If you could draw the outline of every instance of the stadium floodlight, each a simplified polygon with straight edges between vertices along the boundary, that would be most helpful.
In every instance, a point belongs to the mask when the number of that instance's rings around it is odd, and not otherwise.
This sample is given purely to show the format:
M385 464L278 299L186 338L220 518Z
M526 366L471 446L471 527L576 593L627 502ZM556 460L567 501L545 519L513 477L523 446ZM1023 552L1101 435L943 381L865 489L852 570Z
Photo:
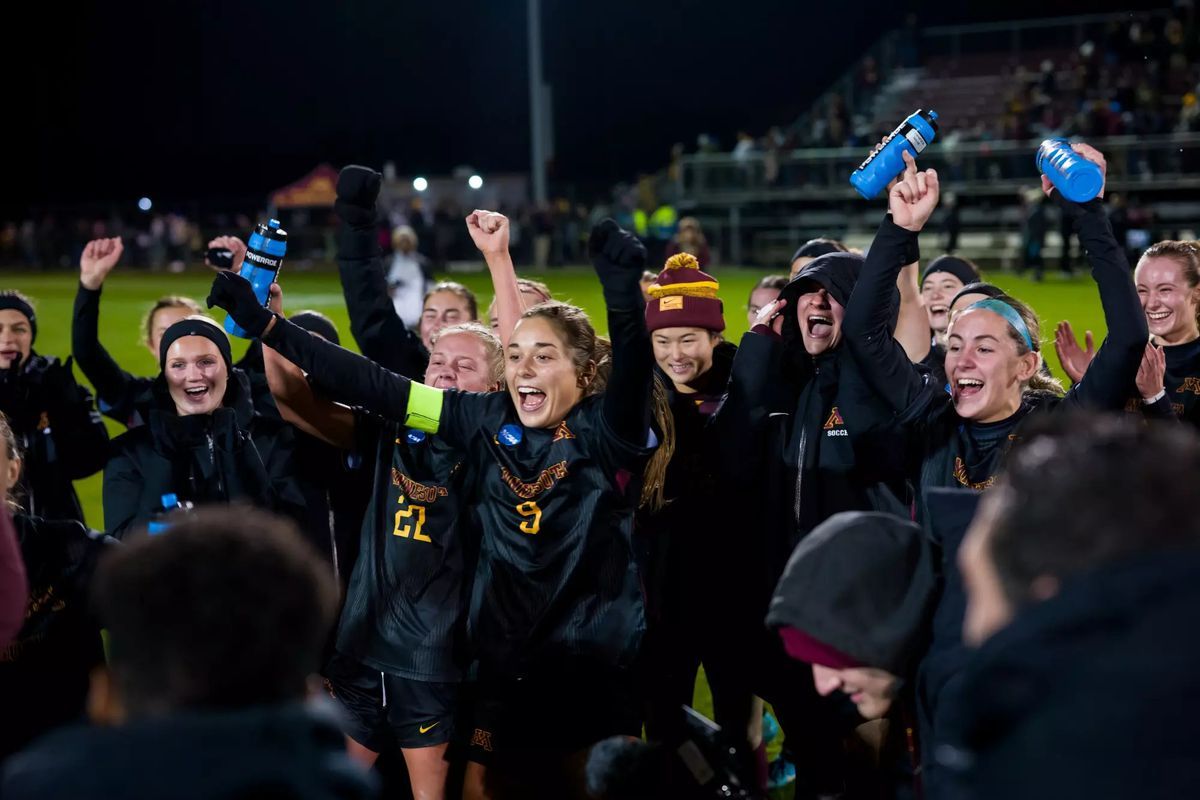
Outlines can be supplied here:
M468 184L471 189L477 190L483 187L483 178L475 173L468 178Z
M143 196L138 200L137 205L142 212L149 212L152 208L152 202L150 198Z
M428 187L428 182L426 178L422 177L417 177L412 180L412 185L415 191L420 192L426 191Z

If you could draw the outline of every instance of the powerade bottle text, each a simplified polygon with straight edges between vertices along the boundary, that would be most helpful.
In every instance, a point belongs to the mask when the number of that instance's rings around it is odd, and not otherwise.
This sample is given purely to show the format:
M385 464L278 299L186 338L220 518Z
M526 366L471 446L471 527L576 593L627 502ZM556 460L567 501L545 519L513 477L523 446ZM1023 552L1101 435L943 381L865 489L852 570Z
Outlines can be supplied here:
M246 256L239 274L250 282L257 297L264 307L267 305L270 285L275 281L282 265L287 246L287 232L281 229L278 220L270 219L266 225L259 223L249 237ZM243 338L250 338L244 329L237 325L233 318L227 315L224 324L224 329L231 335Z
M872 199L885 189L888 183L905 169L902 153L906 149L915 157L924 151L936 136L938 128L938 115L934 111L918 110L908 117L884 139L880 147L861 164L850 176L850 182L863 198Z
M1082 203L1089 201L1098 195L1103 186L1104 178L1099 166L1074 151L1066 138L1052 138L1043 141L1037 150L1036 163L1039 172L1049 178L1055 187L1067 199L1073 202Z

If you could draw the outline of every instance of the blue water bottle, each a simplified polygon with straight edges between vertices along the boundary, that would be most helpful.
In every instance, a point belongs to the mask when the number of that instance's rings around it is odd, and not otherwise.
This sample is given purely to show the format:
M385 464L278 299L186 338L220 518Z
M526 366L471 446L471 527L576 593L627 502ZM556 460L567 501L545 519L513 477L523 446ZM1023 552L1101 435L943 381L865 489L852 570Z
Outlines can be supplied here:
M246 256L239 274L250 282L256 295L265 308L268 303L270 284L275 282L282 265L287 246L287 232L279 227L279 221L271 218L266 225L259 223L249 237ZM250 338L245 330L238 326L231 316L227 315L224 324L224 329L231 335L243 338Z
M189 502L180 502L176 494L171 493L161 495L159 508L155 511L148 525L148 535L156 535L166 532L171 526L169 519L175 512L190 512L194 506Z
M938 114L933 111L918 110L907 118L883 140L880 147L869 156L850 176L850 182L863 198L872 199L885 189L888 183L905 170L902 152L907 149L915 158L935 139L938 128Z
M1068 140L1064 138L1050 138L1042 142L1037 151L1036 164L1039 172L1047 177L1066 199L1076 203L1084 203L1096 197L1104 186L1104 177L1099 166L1073 150Z

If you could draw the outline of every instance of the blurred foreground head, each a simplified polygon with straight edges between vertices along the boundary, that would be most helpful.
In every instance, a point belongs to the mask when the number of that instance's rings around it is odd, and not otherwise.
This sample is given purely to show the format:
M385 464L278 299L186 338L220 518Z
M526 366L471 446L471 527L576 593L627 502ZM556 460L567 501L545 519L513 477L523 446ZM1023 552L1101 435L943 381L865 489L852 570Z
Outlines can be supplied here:
M969 598L963 638L976 646L1007 625L1022 608L1057 595L1062 585L1078 576L1143 554L1175 550L1196 550L1200 545L1200 517L1195 512L1195 491L1200 482L1200 441L1188 426L1149 426L1132 415L1088 416L1048 415L1041 428L1030 431L1011 453L1004 478L986 494L958 555Z
M305 697L309 677L317 672L324 643L336 612L337 590L331 575L289 520L247 507L210 507L188 516L161 535L134 540L101 562L93 587L95 609L110 638L109 676L98 676L93 686L92 713L110 723L185 710L225 710L293 702Z

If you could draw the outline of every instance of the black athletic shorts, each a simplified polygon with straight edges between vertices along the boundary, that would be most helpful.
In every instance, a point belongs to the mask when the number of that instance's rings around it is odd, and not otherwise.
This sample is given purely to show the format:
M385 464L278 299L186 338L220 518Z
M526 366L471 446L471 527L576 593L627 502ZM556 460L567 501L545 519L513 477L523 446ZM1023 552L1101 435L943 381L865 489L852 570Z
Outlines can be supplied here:
M627 671L576 664L521 678L480 675L478 680L465 686L457 740L464 749L466 759L490 767L502 764L520 769L524 765L535 765L545 759L562 758L586 749L597 742L614 735L641 736L642 710L633 676Z
M454 734L455 715L460 684L421 681L380 672L336 652L324 670L326 688L344 710L344 728L347 735L368 749L381 754L392 747L419 748L448 743Z

